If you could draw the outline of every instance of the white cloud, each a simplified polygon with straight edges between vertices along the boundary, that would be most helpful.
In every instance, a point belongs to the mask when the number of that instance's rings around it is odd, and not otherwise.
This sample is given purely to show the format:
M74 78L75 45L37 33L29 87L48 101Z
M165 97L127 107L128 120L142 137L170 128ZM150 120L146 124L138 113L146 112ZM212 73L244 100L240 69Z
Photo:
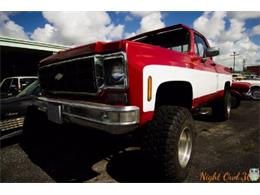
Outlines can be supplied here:
M52 43L59 42L61 41L58 36L58 32L57 32L58 30L56 28L49 24L45 24L44 28L36 28L31 36L32 39L42 42L47 42Z
M260 25L257 25L253 27L252 32L251 34L254 35L260 35Z
M162 16L160 12L155 12L144 16L141 20L140 25L140 30L139 28L138 33L141 33L157 29L165 27L165 25L162 20Z
M232 18L234 18L240 20L245 20L255 18L260 18L260 12L258 11L237 11L235 12L228 12L228 16Z
M28 39L28 37L23 28L23 27L17 24L8 17L8 13L6 12L0 12L0 35L3 36L18 38L24 39Z
M49 23L42 28L38 28L32 33L31 38L35 40L62 44L67 45L76 45L98 41L109 41L113 39L118 39L122 38L123 33L124 29L124 25L114 25L111 20L110 16L105 12L43 12L43 16Z
M132 11L130 12L131 16L130 17L132 16L140 18L140 27L134 32L125 32L124 37L127 38L128 38L137 34L143 33L149 31L154 30L165 27L165 24L162 19L163 17L160 11Z
M126 15L125 17L125 21L132 21L133 19L130 15Z
M256 60L260 54L260 46L252 42L249 37L250 35L248 30L246 29L244 20L248 18L257 17L257 13L250 12L242 15L238 15L238 12L232 12L232 14L228 12L204 12L203 15L196 19L193 24L194 28L203 34L209 39L210 45L220 47L220 56L215 57L215 61L221 64L231 67L233 66L233 59L230 55L235 51L240 54L236 59L236 70L242 69L242 62L245 57L246 60L246 65L252 65L256 64ZM258 33L258 27L256 25L254 33Z
M124 30L124 25L118 24L120 25L114 26L115 25L111 25L111 29L110 33L108 37L111 39L118 39L122 38L122 37Z
M153 13L157 13L153 11L130 11L130 12L133 16L142 17L152 14Z
M207 38L211 39L215 39L221 35L225 28L225 23L224 19L226 16L226 12L204 12L203 15L196 19L193 24L194 28L197 29L203 34L207 36Z
M132 33L125 32L124 36L126 39L132 37L136 35L136 33L134 32L130 32Z
M223 29L222 33L221 31L221 36L219 36L219 41L225 42L226 41L237 41L241 39L246 36L245 29L244 24L245 26L245 23L241 21L234 19L230 19L230 27L227 29Z

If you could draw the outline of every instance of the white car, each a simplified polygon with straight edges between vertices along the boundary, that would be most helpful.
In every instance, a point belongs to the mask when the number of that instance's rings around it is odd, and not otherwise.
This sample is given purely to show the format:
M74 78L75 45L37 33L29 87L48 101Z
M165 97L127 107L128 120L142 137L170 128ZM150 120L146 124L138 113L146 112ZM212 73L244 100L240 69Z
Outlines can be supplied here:
M259 100L260 98L260 81L259 77L258 77L255 75L244 76L243 74L239 73L234 73L232 74L233 80L234 81L236 81L250 83L251 85L249 92L247 93L247 97L248 96L253 99L255 100Z
M249 93L248 93L251 98L255 100L259 100L260 98L260 80L249 80L245 79L247 80L240 80L240 82L246 82L251 84L250 90Z
M24 89L30 84L39 78L35 76L17 76L15 77L8 77L4 79L1 83L0 87L1 91L1 98L4 98L16 95Z

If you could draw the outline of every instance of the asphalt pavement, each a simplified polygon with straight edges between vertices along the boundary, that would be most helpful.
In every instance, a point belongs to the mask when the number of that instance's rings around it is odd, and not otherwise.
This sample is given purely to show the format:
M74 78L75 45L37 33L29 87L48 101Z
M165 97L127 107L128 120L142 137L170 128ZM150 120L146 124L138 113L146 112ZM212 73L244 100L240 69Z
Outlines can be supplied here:
M149 178L153 175L153 171L149 169L150 162L144 159L139 147L129 140L128 137L114 136L92 130L71 125L61 127L53 125L46 130L46 134L38 144L33 148L28 149L21 144L21 136L7 140L2 141L0 155L1 159L0 176L0 182L99 182L150 182ZM260 168L260 101L243 101L238 109L232 110L230 121L222 122L216 122L209 114L194 115L197 134L195 146L195 151L191 170L185 182L252 182L248 174L250 169L255 168Z

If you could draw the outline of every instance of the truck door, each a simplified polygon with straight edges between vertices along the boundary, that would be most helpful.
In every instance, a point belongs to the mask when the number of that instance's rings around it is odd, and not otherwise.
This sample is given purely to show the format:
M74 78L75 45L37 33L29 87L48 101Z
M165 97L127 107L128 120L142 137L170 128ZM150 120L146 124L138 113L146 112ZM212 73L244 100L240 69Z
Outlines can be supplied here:
M194 34L194 47L195 55L197 56L197 60L193 61L194 66L194 69L197 69L203 71L202 78L200 78L200 83L201 83L200 87L203 88L201 91L203 91L206 96L207 93L207 95L216 93L218 85L218 76L215 69L215 64L211 57L205 57L205 50L209 47L207 43L203 37L195 33Z

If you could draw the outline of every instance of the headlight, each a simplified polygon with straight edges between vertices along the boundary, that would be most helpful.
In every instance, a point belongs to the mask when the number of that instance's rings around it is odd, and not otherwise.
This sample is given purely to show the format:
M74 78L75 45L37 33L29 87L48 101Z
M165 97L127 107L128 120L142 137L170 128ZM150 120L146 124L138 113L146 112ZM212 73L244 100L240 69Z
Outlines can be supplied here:
M105 74L105 86L108 87L125 87L127 83L126 67L125 60L123 55L119 55L117 56L113 56L105 57L103 61L104 70Z

